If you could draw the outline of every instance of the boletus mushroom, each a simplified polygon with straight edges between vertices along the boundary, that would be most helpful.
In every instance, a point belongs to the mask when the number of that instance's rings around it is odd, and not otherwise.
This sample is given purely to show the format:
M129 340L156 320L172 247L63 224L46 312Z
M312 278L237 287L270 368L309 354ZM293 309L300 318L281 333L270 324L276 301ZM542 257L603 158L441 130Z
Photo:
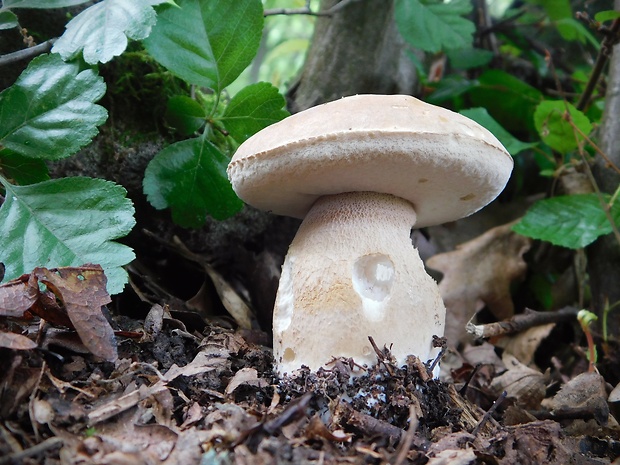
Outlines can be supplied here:
M512 170L513 160L501 143L486 129L464 116L405 95L357 95L314 107L296 114L257 133L238 148L228 167L228 174L235 192L249 205L278 214L304 219L290 247L283 266L273 317L273 345L277 371L281 376L305 365L312 370L325 366L336 357L350 358L358 364L373 365L377 360L368 338L372 336L379 348L386 344L401 365L410 353L425 361L435 358L438 350L432 344L434 335L443 336L445 309L435 281L427 273L410 237L412 228L440 224L470 215L489 203L503 190Z

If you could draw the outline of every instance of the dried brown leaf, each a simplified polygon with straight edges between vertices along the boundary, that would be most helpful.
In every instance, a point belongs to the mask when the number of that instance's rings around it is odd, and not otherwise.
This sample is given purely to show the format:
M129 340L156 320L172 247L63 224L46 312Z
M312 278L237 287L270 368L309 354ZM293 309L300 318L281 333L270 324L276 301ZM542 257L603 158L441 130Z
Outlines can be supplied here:
M427 262L428 267L442 272L444 276L439 285L440 291L448 312L445 335L449 343L454 345L471 340L465 331L465 325L480 310L486 305L496 318L501 320L512 316L514 308L510 292L511 282L522 277L526 270L526 265L522 258L523 254L530 248L531 239L519 235L511 231L512 223L490 229L482 235L458 246L456 250L432 256Z
M13 317L19 318L34 304L38 297L39 290L35 280L26 274L18 278L1 285L0 286L0 316Z
M95 355L112 362L117 359L116 343L113 330L102 312L102 307L111 301L106 289L106 278L102 268L98 265L85 265L81 267L68 267L51 270L44 268L37 268L32 272L38 279L52 290L55 295L62 303L72 323L86 347Z
M515 399L517 405L524 408L535 409L539 407L540 403L544 397L546 389L544 375L538 371L528 367L517 360L513 355L505 353L503 359L508 371L493 379L491 386L497 393L506 391L509 398Z
M31 350L36 348L37 344L33 341L27 337L19 334L8 332L0 332L0 347L9 349L14 350Z
M256 369L248 367L244 367L237 372L230 381L227 386L225 390L225 394L228 395L232 394L238 387L242 385L246 385L258 387L265 387L270 384L264 379L258 377L258 373Z

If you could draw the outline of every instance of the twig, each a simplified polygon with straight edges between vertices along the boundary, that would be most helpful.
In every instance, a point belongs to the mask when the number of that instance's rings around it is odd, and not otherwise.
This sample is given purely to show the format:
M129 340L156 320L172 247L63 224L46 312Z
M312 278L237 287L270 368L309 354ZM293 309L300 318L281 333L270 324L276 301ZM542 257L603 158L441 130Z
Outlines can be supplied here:
M490 419L492 415L499 406L505 399L507 395L507 391L503 391L501 395L494 402L490 409L485 413L483 417L478 424L471 433L473 436L477 436L479 432L486 422Z
M371 336L367 336L377 356L379 363L383 363L383 364L390 375L390 376L394 376L394 373L391 364L387 363L386 360L390 361L389 360L385 353L379 349L374 340ZM387 347L385 350L387 351Z
M19 463L24 459L38 455L48 450L59 447L63 444L63 440L59 437L51 437L29 448L0 458L0 465Z
M353 3L360 1L361 0L343 0L327 10L315 12L310 9L310 0L307 0L305 7L286 9L288 8L264 9L264 16L283 15L298 15L321 16L331 16L342 9Z
M576 106L578 110L583 111L588 103L604 69L605 65L609 58L614 44L618 39L618 35L620 32L620 18L616 18L613 22L608 34L603 39L596 62L585 88Z
M0 67L15 63L16 62L27 59L30 59L42 54L50 51L57 38L52 38L38 45L4 55L0 56Z
M477 338L487 338L516 333L521 332L529 328L555 322L575 320L578 310L572 307L566 307L554 312L540 312L530 309L526 309L524 313L513 316L510 320L481 325L476 325L470 322L465 326L468 333L472 334Z
M418 428L419 424L419 419L414 405L410 405L409 410L409 426L407 430L401 440L398 453L393 465L400 465L405 462L413 441L415 433Z

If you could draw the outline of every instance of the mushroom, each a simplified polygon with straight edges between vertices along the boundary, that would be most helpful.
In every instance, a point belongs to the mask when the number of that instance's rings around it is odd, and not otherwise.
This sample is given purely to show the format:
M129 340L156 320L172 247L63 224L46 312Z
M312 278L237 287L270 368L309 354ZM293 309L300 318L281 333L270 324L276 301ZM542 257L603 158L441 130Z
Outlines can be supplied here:
M257 133L239 146L228 167L229 178L237 195L251 206L275 213L304 219L290 247L283 266L273 316L273 345L277 371L280 375L289 374L304 365L315 371L337 357L351 358L358 364L374 365L376 357L368 337L372 336L377 345L387 345L399 364L404 364L408 355L416 355L423 361L434 359L439 349L433 347L433 336L443 336L445 309L435 281L428 275L410 237L411 229L453 221L473 213L489 203L502 191L510 176L513 160L501 143L486 129L464 116L405 95L357 95L314 107L296 114Z

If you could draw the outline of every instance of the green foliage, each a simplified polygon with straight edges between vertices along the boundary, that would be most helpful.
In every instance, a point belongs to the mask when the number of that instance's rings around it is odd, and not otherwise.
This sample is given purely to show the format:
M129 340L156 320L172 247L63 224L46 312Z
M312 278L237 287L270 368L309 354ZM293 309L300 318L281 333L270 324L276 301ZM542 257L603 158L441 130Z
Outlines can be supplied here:
M288 116L288 112L283 109L286 102L275 87L268 83L262 82L245 87L232 98L220 120L234 139L240 144L254 134L268 126Z
M551 242L552 244L575 249L587 246L600 236L611 232L612 228L602 207L597 194L580 194L554 197L537 202L513 228L516 232L533 238ZM611 209L611 214L616 224L620 224L620 204L615 203ZM609 201L611 196L603 195L604 201Z
M566 154L577 148L579 144L583 139L582 134L588 135L592 131L592 126L588 118L571 104L564 101L544 101L538 105L534 114L534 122L537 130L542 140L554 150L562 154Z
M28 157L51 160L67 157L91 141L98 132L97 127L107 119L107 113L104 108L93 103L103 96L105 89L104 81L91 69L80 71L77 63L68 64L63 62L59 56L54 54L41 56L33 60L14 85L0 93L0 156L10 158L5 149Z
M238 0L234 2L227 0L211 0L206 2L198 0L180 0L177 7L165 6L160 9L157 23L152 33L144 42L147 51L159 62L173 73L189 83L212 89L218 94L239 75L248 66L258 50L263 26L262 6L260 0Z
M234 193L226 175L226 170L229 160L214 144L202 138L194 138L170 145L158 154L149 165L145 173L144 184L144 191L152 205L157 209L171 208L174 222L184 227L199 227L203 225L207 213L217 219L224 219L234 214L242 207L242 203Z
M448 3L438 0L396 0L395 15L397 26L404 39L415 47L430 52L438 52L443 49L466 49L471 47L475 28L474 24L469 20L463 17L471 12L473 6L469 0L454 0Z
M73 6L88 2L90 0L44 0L46 1L38 0L3 0L3 4L2 9L9 8L30 8L37 9L35 8L44 9L57 8Z
M76 57L78 53L83 52L83 58L88 64L105 63L124 52L127 46L128 39L140 40L147 37L156 21L156 14L152 7L147 0L133 0L129 2L122 0L104 0L85 10L68 23L66 31L55 44L52 51L60 54L64 60L70 60Z
M0 94L0 183L4 190L5 201L0 207L0 238L4 244L0 251L0 261L6 265L5 279L10 280L30 271L37 266L57 267L97 263L102 265L108 278L109 293L119 293L128 279L121 267L133 259L133 252L127 247L111 241L127 234L133 226L133 208L123 188L107 181L85 178L70 178L50 181L44 160L54 160L69 156L91 141L98 131L97 126L103 123L108 115L105 109L95 103L105 92L104 82L92 69L81 70L76 63L64 63L58 55L44 55L33 60L15 83Z
M157 25L144 44L150 54L173 73L190 83L210 90L211 95L197 90L195 100L185 96L175 96L169 101L167 115L169 124L185 137L202 130L202 134L197 137L170 145L153 159L146 170L143 186L149 202L157 209L171 208L174 222L185 227L200 227L208 214L217 219L224 219L238 212L243 205L232 189L226 173L226 167L235 148L246 139L261 129L287 116L284 99L275 87L267 83L257 83L241 89L225 106L221 105L221 95L225 87L234 81L255 56L260 43L263 24L262 6L260 0L240 0L233 2L218 0L203 2L196 0L183 0L178 2L178 7L160 7Z
M66 178L25 186L15 186L1 180L6 192L6 199L0 210L0 235L4 245L0 250L0 261L6 264L5 279L10 280L30 271L37 266L55 267L62 266L77 266L87 263L96 263L103 267L108 279L108 291L113 294L121 291L128 277L121 266L133 260L134 254L128 247L111 241L127 234L134 224L132 203L125 197L126 191L122 187L107 181L88 178Z
M496 120L491 117L485 108L478 107L460 111L460 113L482 125L494 134L511 155L514 156L523 151L536 146L536 143L529 143L523 142L516 138L500 125Z
M18 24L17 16L13 12L7 11L0 11L0 30L8 29L18 27L19 23Z

